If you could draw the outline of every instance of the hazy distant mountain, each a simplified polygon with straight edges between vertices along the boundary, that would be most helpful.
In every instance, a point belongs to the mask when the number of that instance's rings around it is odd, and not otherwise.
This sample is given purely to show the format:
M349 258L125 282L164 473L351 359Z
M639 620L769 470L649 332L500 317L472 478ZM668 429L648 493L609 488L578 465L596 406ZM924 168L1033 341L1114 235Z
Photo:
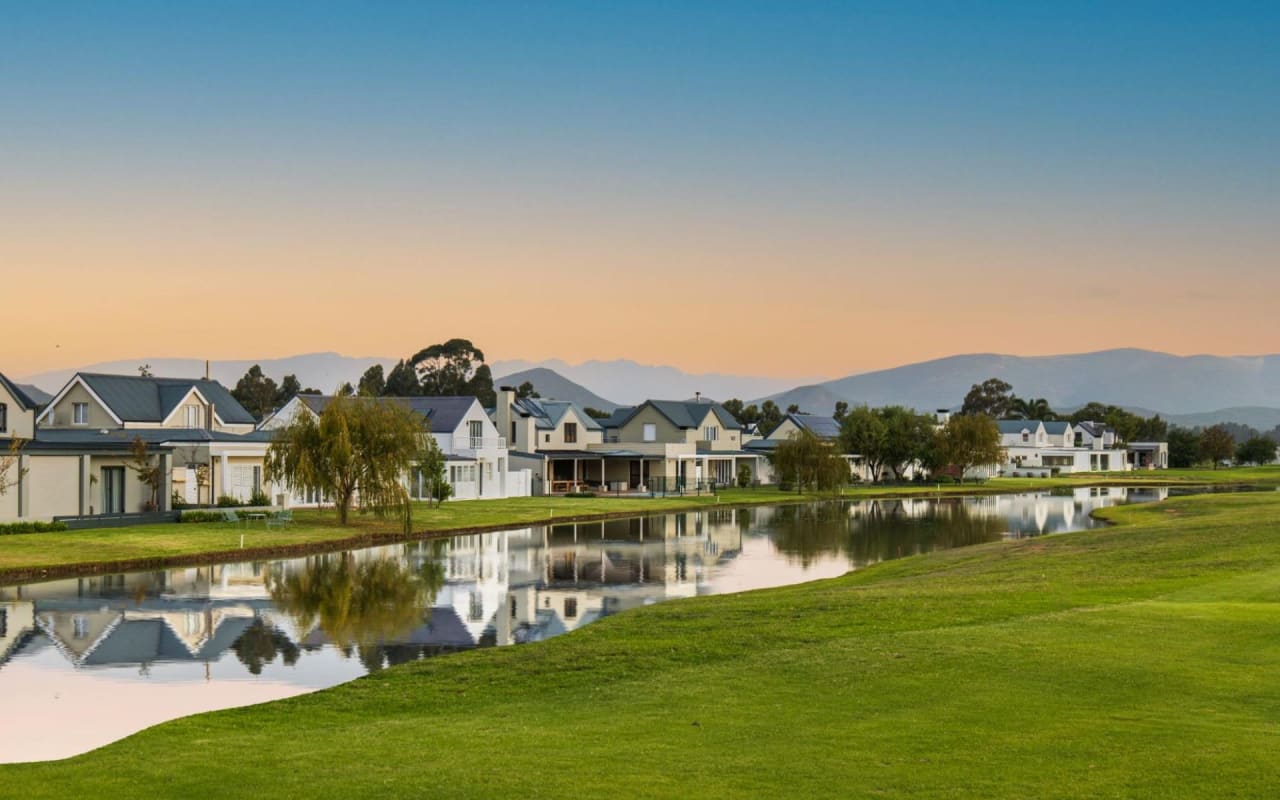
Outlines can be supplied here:
M547 368L569 380L605 394L624 405L634 405L651 398L668 399L691 397L700 392L702 396L720 399L755 397L785 390L796 384L795 380L755 376L738 376L713 373L691 374L672 367L647 365L628 360L590 361L575 365L558 360L536 362L513 360L495 362L492 366L494 375L507 375L538 367Z
M1161 415L1173 424L1186 428L1207 427L1217 424L1232 422L1250 426L1263 433L1269 432L1280 425L1280 408L1264 407L1238 407L1191 414L1179 414Z
M494 379L495 389L507 385L517 387L526 381L530 382L542 398L575 402L582 406L609 412L613 411L620 405L595 394L587 388L564 377L551 369L537 367L508 374Z
M287 374L296 374L301 384L326 392L332 391L347 380L355 384L366 369L374 363L382 363L385 369L395 363L395 359L371 357L359 358L328 352L299 355L276 359L236 360L210 361L210 376L230 388L255 364L260 365L266 375L278 382ZM204 360L190 358L150 359L143 358L99 363L77 368L52 371L26 377L23 382L31 383L51 393L56 392L77 372L95 372L136 375L140 364L149 364L154 375L166 377L202 377L206 371Z
M1223 357L1215 356L1178 356L1133 348L1082 354L1036 357L988 354L956 356L879 371L858 374L812 386L801 387L770 396L782 407L794 402L812 413L828 413L835 399L874 406L900 404L923 410L957 407L973 384L995 376L1009 382L1021 397L1045 397L1054 407L1077 407L1093 401L1155 409L1174 415L1202 413L1204 409L1228 409L1249 406L1268 408L1280 405L1280 356Z

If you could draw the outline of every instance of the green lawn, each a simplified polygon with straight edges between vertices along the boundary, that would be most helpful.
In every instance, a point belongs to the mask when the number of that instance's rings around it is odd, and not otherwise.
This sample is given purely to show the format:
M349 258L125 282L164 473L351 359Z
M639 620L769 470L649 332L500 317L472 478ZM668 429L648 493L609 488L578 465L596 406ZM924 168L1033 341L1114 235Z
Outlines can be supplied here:
M746 797L1272 797L1280 782L1280 494L1200 496L1106 511L1122 527L946 551L884 563L835 580L766 591L672 602L621 614L569 635L536 645L477 651L398 667L315 695L174 721L67 762L0 767L0 788L16 797L133 796L229 797L263 793L315 797Z
M71 532L0 536L0 582L14 583L39 577L47 569L52 575L93 566L101 571L158 567L198 558L210 560L266 556L285 549L354 546L400 538L393 522L354 514L351 526L340 527L332 511L298 510L295 514L296 524L288 530L268 530L260 521L247 527L219 523L155 525ZM725 490L719 497L625 498L520 498L501 500L450 502L437 509L420 505L415 512L414 530L422 536L477 528L516 526L559 518L638 514L693 509L713 504L758 504L812 500L818 496L779 492L776 488ZM1242 483L1280 485L1280 466L1249 469L1209 470L1172 470L1157 472L1096 474L1047 479L996 479L980 484L951 485L863 486L844 489L843 497L852 499L943 494L991 493L1097 485L1192 485Z

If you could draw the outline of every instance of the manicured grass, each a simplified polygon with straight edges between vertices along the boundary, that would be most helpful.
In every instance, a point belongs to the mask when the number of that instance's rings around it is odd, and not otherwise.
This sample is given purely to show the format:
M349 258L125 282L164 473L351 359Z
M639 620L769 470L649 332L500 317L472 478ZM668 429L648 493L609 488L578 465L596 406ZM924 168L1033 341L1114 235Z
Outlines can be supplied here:
M295 512L296 524L288 529L266 529L262 521L245 526L221 523L154 525L70 532L0 536L0 581L28 580L41 571L94 566L108 570L120 567L159 566L172 560L263 555L283 549L367 544L371 537L397 537L395 523L353 513L350 527L338 526L333 511L299 510ZM717 497L621 498L517 498L502 500L450 502L437 509L419 505L415 512L415 532L426 535L469 529L517 526L573 517L656 513L692 509L715 504L756 504L805 501L825 497L784 492L770 487L755 489L727 489ZM896 486L869 485L844 489L843 496L850 499L946 494L950 495L1023 491L1095 485L1197 485L1237 483L1280 484L1280 466L1249 469L1211 470L1171 470L1158 472L1094 474L1047 479L996 479L980 484L927 484Z
M178 720L66 762L0 767L0 787L15 797L130 796L144 790L167 796L228 797L262 793L315 797L744 797L1271 797L1277 790L1280 760L1280 495L1258 493L1195 497L1104 512L1122 527L946 551L881 564L839 579L759 592L670 602L621 614L543 644L478 651L405 665L314 695Z

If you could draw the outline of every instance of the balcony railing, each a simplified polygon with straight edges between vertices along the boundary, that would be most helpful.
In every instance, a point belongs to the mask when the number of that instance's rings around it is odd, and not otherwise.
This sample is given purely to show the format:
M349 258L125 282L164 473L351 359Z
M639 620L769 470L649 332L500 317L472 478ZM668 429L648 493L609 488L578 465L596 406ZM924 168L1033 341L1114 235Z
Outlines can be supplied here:
M494 437L492 436L472 436L464 435L455 437L454 449L463 450L506 449L507 445L506 438L501 436Z

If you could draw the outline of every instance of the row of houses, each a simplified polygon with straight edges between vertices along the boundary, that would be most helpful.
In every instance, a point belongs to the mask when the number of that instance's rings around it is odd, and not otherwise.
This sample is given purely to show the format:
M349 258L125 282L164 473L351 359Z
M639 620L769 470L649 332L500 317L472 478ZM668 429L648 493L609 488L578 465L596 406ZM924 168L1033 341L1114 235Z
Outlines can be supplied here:
M176 505L211 505L226 496L243 503L257 497L279 506L314 506L330 499L267 482L264 464L273 434L302 414L321 415L333 397L301 394L258 423L221 384L214 380L78 373L53 397L0 376L0 449L21 440L16 484L0 496L0 522L168 511ZM650 400L598 420L575 402L518 396L514 388L501 387L495 409L485 409L475 397L394 398L420 415L445 455L454 498L464 500L594 491L625 493L686 492L711 484L772 483L770 456L781 443L804 430L833 443L839 437L840 423L827 415L789 414L766 435L741 423L720 404L698 397L690 401ZM1096 423L1009 421L999 423L1006 463L989 467L985 474L1031 475L1167 467L1167 447L1161 443L1118 444L1114 432ZM137 439L158 462L162 483L156 497L129 466ZM848 454L851 477L865 481L880 480L857 454ZM416 469L404 477L410 496L424 500L430 488ZM904 477L916 477L914 464Z

